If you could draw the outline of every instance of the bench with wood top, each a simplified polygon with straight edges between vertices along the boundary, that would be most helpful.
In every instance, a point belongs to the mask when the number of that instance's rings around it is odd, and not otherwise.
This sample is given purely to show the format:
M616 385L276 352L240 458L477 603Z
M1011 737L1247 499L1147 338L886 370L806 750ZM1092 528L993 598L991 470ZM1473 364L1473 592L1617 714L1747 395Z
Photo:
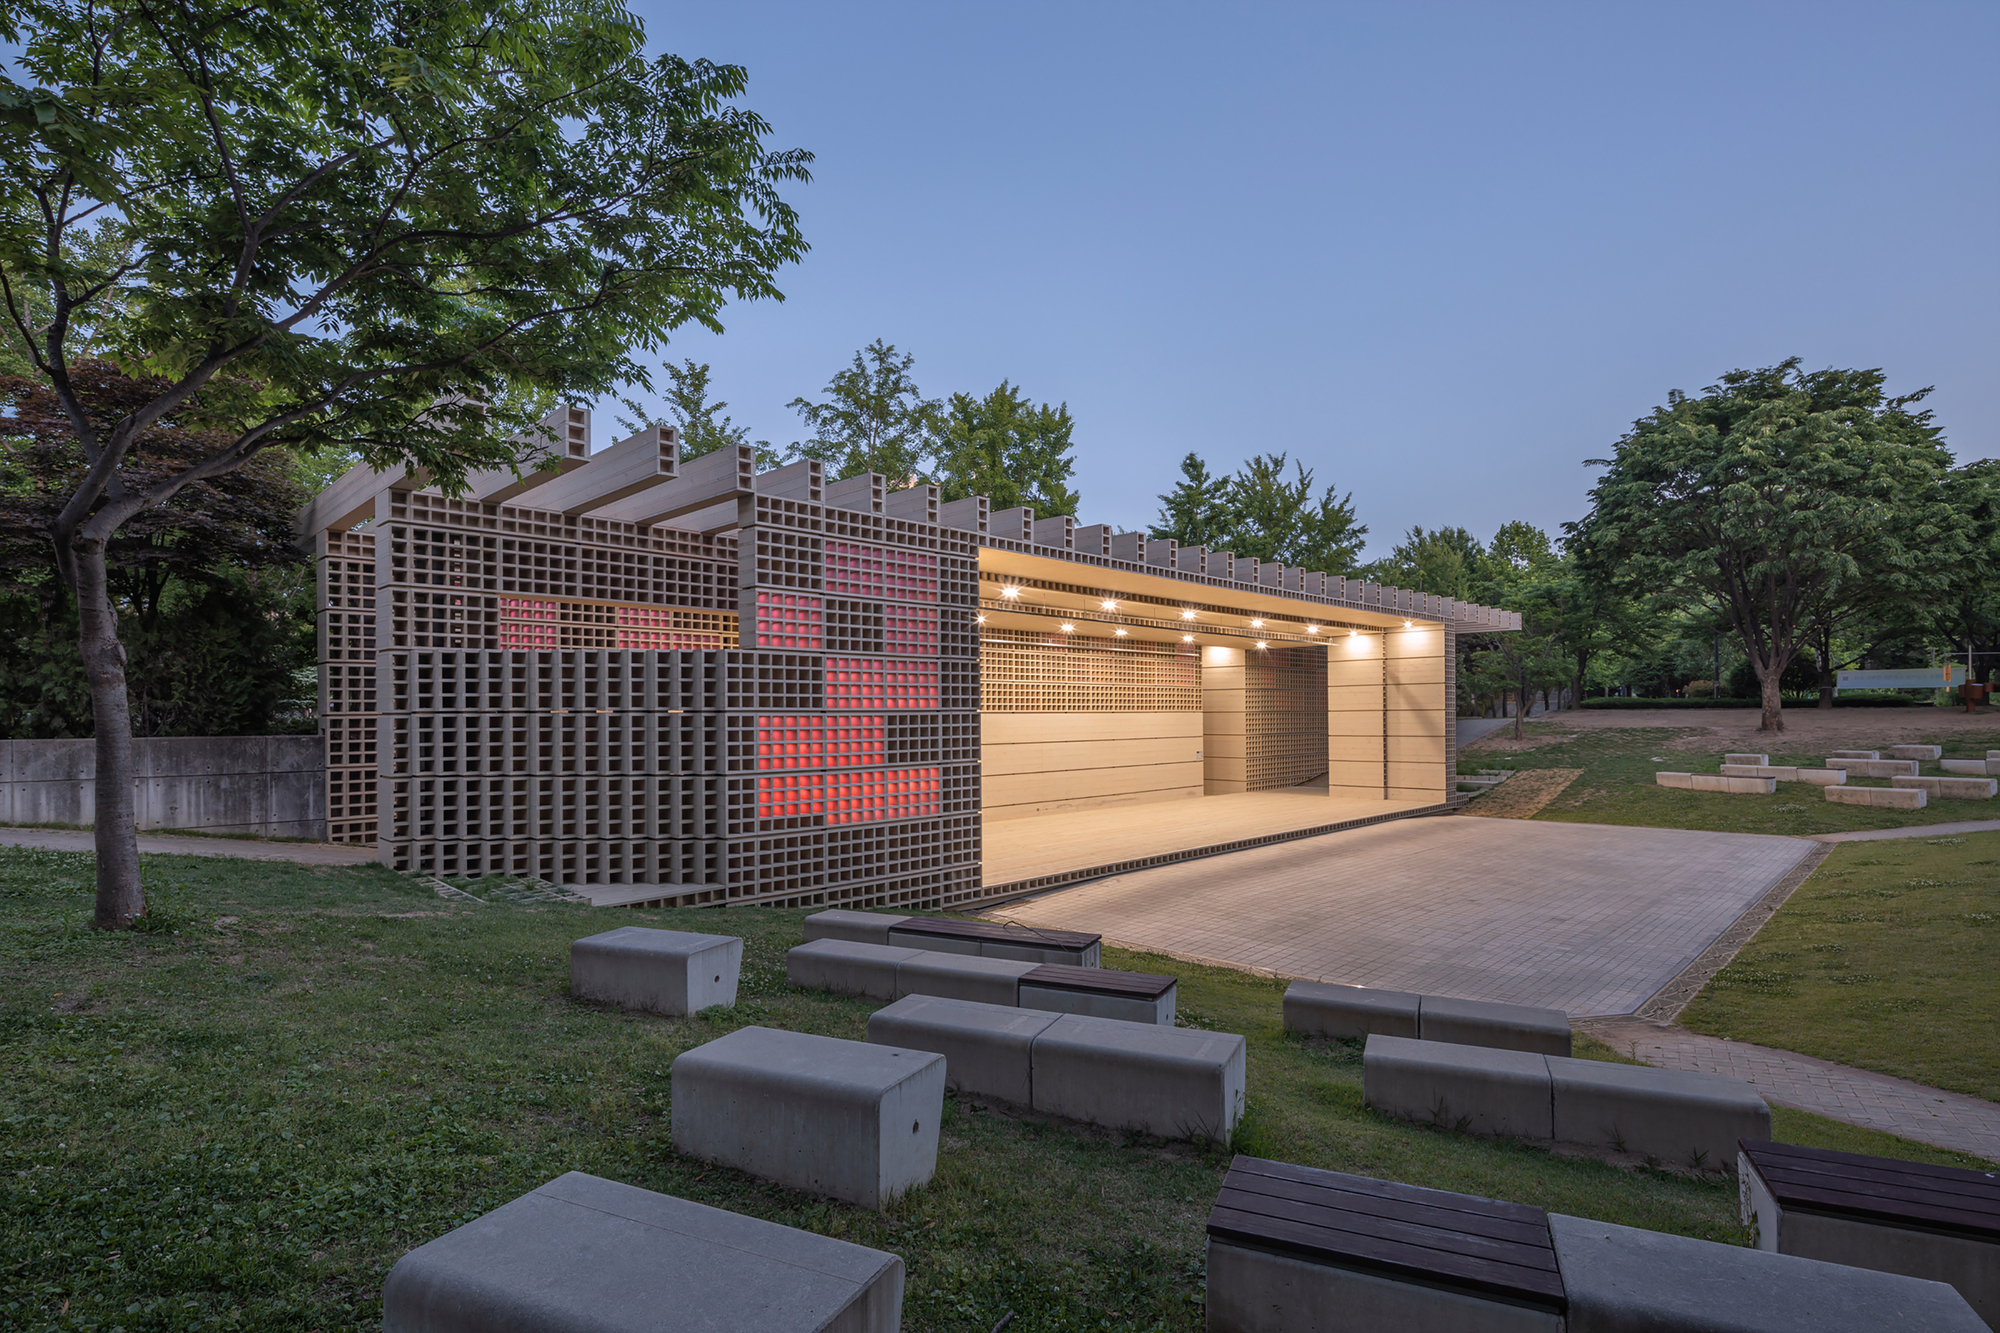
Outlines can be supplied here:
M1177 982L1173 976L1045 963L1019 977L1018 1007L1085 1015L1166 1026L1174 1026Z
M1534 1207L1241 1156L1235 1159L1208 1220L1208 1333L1529 1333L1853 1333L1891 1328L1976 1333L1983 1325L1958 1292L1944 1284L1545 1212Z
M1101 936L1088 933L1040 928L1017 924L914 915L890 927L888 944L1038 963L1096 967L1101 961Z
M1739 1145L1742 1213L1759 1249L1950 1283L1988 1324L2000 1328L2000 1173L1938 1166L1746 1139Z

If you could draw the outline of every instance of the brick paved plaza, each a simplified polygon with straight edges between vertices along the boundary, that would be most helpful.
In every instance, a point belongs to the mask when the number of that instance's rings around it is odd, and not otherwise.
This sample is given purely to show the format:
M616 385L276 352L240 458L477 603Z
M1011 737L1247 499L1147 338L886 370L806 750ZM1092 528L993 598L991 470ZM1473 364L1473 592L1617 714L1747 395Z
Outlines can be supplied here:
M1561 1008L1574 1016L1630 1013L1674 976L1803 858L1811 844L1783 837L1520 821L1432 818L1401 821L1108 878L1002 907L990 915L1046 926L1094 931L1122 945L1311 979Z

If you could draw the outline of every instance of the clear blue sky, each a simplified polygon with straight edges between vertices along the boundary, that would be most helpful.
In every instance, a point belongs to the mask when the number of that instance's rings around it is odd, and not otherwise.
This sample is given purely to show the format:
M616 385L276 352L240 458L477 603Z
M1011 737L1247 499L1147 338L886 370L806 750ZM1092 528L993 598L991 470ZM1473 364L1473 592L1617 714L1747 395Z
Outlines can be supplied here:
M779 445L804 434L784 403L818 388L874 337L912 352L925 394L988 390L1004 378L1076 415L1082 521L1143 526L1190 448L1224 468L1257 451L1285 450L1352 495L1378 555L1410 524L1466 526L1483 539L1507 519L1554 527L1583 513L1594 458L1674 387L1696 393L1725 371L1802 355L1808 366L1883 366L1896 390L1937 385L1931 401L1961 459L2000 453L2000 178L2000 4L1535 5L730 3L637 3L654 48L745 65L776 144L817 153L813 184L792 189L813 252L780 280L789 300L732 307L723 338L692 330L668 354L709 362L732 417Z

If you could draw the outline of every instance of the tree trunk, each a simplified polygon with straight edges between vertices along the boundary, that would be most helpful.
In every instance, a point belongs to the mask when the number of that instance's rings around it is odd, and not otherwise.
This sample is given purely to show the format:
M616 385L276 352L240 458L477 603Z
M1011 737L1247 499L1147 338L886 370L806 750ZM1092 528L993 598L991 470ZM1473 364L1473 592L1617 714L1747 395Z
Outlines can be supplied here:
M1830 632L1823 635L1823 640L1817 654L1819 681L1819 699L1817 705L1818 709L1832 709L1834 705L1834 693L1836 680L1830 640Z
M1761 676L1762 715L1759 730L1769 732L1783 732L1785 727L1782 715L1781 684L1782 671L1775 667Z
M80 537L72 543L81 656L92 699L96 760L95 799L96 899L93 927L100 929L123 929L145 913L137 846L133 792L133 747L126 679L126 656L118 637L116 614L109 596L105 544Z

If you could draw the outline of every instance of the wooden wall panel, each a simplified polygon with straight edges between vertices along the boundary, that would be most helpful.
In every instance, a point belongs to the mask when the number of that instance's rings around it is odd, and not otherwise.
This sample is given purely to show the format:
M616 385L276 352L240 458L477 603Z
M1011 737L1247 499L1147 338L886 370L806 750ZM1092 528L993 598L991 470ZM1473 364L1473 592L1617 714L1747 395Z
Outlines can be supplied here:
M982 783L985 818L1002 819L1092 807L1202 795L1203 714L1192 712L1044 713L998 712L982 714Z

